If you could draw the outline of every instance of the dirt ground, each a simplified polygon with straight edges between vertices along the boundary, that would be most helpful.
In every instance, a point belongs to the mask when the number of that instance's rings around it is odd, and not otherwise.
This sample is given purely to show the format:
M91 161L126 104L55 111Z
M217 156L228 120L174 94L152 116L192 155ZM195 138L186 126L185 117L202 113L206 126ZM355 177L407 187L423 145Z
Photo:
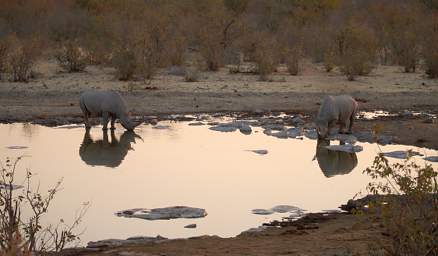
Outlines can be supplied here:
M340 214L336 214L326 217L317 217L310 223L269 229L261 232L244 234L233 238L221 238L214 236L209 236L187 239L179 239L143 245L135 245L116 247L101 248L96 251L76 250L64 252L63 256L78 255L82 256L117 255L143 256L150 255L235 255L323 255L327 256L374 255L383 255L370 253L382 253L382 244L388 244L388 238L378 223L365 216Z
M164 70L160 71L152 81L130 81L124 82L114 79L114 69L94 66L88 66L85 72L77 73L64 73L54 60L45 60L36 64L36 77L28 83L12 83L4 80L0 82L0 122L15 122L32 121L37 118L47 119L59 117L81 116L78 101L79 93L89 89L113 89L121 91L133 113L139 115L157 115L183 113L240 112L258 112L284 111L309 115L308 121L312 121L319 108L318 104L326 94L349 94L361 100L359 109L367 111L380 110L400 112L406 109L438 114L438 79L427 79L423 73L403 73L401 67L387 66L380 66L368 76L360 77L355 81L349 81L337 71L326 73L322 66L306 63L300 76L290 76L281 66L278 72L271 76L271 82L260 82L257 75L249 74L229 74L226 68L216 72L203 72L200 76L199 82L185 82L182 76L170 75ZM421 118L408 118L404 117L357 122L357 129L371 129L378 123L384 133L394 136L397 143L421 146L438 149L438 124Z

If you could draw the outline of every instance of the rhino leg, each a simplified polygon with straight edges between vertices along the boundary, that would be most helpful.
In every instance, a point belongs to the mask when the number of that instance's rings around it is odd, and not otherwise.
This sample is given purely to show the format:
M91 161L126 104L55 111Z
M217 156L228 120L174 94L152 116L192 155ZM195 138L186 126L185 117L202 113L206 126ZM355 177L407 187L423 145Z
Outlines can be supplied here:
M89 114L88 112L84 112L84 121L85 127L88 131L91 127L91 126L89 122Z
M116 116L112 114L111 117L111 128L109 129L113 130L117 129L115 128L115 124Z
M103 112L102 115L102 122L103 128L101 129L105 130L109 129L107 128L109 120L109 113L107 112Z
M344 134L345 132L345 126L346 126L345 122L341 122L339 128L339 134Z
M353 112L352 115L350 117L349 124L348 133L351 134L352 134L352 130L354 118L355 114Z

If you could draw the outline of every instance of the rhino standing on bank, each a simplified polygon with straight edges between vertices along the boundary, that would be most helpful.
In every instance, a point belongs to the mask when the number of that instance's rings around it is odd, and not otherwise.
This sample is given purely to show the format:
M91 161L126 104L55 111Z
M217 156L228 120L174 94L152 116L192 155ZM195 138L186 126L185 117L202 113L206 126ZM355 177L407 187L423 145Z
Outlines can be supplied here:
M358 103L351 96L347 95L341 95L339 96L326 96L323 101L320 108L315 122L319 138L324 138L330 134L330 129L337 124L340 124L339 133L345 133L345 129L348 125L348 133L352 133L352 128L355 115L358 110Z
M122 126L129 131L132 131L137 126L141 124L141 122L135 122L130 119L126 103L122 97L118 92L110 90L105 91L89 91L83 92L80 96L80 107L84 115L84 120L86 128L88 129L91 127L88 120L89 117L102 117L103 130L107 130L107 126L110 118L111 118L111 129L115 129L114 124L116 119L118 118Z

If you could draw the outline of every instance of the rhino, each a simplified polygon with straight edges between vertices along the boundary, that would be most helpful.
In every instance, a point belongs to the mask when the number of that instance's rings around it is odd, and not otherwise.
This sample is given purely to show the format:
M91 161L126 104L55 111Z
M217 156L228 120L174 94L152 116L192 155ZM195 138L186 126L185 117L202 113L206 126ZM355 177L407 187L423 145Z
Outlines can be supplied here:
M354 118L358 110L358 103L354 99L354 98L348 95L342 95L338 96L326 96L323 101L320 108L315 122L318 135L319 138L326 138L330 133L331 128L337 124L340 124L339 133L347 133L351 134L353 125ZM348 132L344 132L346 127L348 127Z
M339 151L331 151L325 147L330 145L330 140L319 139L317 143L315 159L316 159L320 168L324 175L328 178L332 177L336 175L342 175L350 173L357 165L358 161L356 153L351 153Z
M79 154L81 158L87 165L96 166L103 166L110 167L114 168L119 166L122 162L130 150L134 150L130 144L135 143L136 138L143 139L133 131L125 131L117 140L114 130L111 130L110 137L111 135L111 140L109 140L108 131L104 129L102 139L98 140L95 140L91 137L89 128L85 132L84 137L79 149Z
M116 119L119 119L121 124L125 129L129 131L133 131L135 127L141 124L141 122L135 122L130 119L126 103L120 94L116 91L110 90L105 91L87 91L83 92L80 96L80 107L84 115L84 122L87 129L91 128L88 118L91 117L102 117L103 130L107 130L109 119L111 119L111 129L115 129L114 123Z

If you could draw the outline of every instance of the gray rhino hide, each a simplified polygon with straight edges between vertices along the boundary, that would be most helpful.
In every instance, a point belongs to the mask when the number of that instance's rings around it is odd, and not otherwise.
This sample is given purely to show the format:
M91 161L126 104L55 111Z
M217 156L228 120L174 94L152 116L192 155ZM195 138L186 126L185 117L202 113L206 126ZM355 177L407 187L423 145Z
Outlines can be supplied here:
M88 129L90 127L88 123L88 117L102 117L103 128L106 129L108 123L110 117L111 119L111 127L114 128L114 122L117 117L125 129L132 130L141 123L136 124L130 120L128 112L126 103L120 94L115 91L109 90L107 91L89 91L83 92L80 96L80 105L81 109L84 114L85 124Z
M323 101L320 108L316 119L316 123L318 134L321 138L325 138L330 132L330 128L331 128L337 124L340 124L339 132L345 132L344 129L348 126L348 130L351 134L353 122L355 115L358 110L358 104L351 96L347 95L341 95L339 96L326 96Z

